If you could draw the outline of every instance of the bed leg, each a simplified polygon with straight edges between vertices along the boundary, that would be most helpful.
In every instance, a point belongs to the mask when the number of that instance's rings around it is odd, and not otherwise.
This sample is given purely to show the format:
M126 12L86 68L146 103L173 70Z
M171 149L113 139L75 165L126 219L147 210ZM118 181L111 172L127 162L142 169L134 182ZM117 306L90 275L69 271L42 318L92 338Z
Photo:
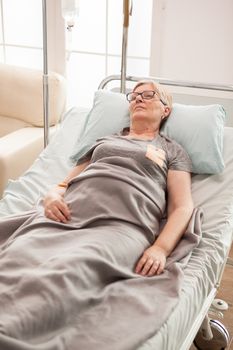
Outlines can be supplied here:
M211 340L213 338L213 334L210 326L210 320L208 315L206 315L204 319L200 328L200 330L204 339L207 340Z
M194 344L197 349L200 350L222 350L227 349L228 346L230 341L230 337L228 332L226 328L222 323L217 320L215 320L211 319L207 316L206 315L201 326L194 340Z

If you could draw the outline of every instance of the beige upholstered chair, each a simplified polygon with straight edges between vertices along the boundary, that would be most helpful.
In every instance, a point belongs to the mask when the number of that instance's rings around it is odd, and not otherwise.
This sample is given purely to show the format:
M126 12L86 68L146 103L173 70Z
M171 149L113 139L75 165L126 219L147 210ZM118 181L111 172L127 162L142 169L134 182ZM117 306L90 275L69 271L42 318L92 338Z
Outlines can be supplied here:
M43 138L43 76L42 71L7 65L5 64L0 64L0 198L9 179L16 179L25 171L29 168L43 148L44 143ZM51 71L49 74L49 104L50 126L56 125L65 110L66 98L66 88L65 79L60 75Z

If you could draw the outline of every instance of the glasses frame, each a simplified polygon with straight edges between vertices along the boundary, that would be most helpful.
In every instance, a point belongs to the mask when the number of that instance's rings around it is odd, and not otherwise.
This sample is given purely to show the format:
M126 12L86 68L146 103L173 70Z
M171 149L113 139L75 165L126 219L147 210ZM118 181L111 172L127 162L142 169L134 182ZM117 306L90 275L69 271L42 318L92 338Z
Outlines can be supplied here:
M131 102L136 100L137 96L139 96L140 95L143 100L149 100L153 99L155 95L159 98L159 100L162 104L166 106L167 105L160 97L159 93L157 91L151 90L146 90L141 92L135 92L137 91L132 92L132 91L126 94L126 98L128 102ZM146 92L152 92L153 94L153 96L152 96L148 98L149 97L145 97L142 95ZM134 99L130 99L129 96L133 94L137 95L136 96Z

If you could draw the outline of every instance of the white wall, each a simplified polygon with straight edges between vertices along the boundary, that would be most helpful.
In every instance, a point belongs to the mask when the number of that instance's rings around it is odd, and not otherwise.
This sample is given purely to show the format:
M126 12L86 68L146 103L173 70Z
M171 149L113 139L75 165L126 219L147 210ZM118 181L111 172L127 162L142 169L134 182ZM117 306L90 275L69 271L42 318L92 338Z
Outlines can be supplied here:
M150 76L162 77L162 78L205 83L233 85L233 0L154 0L153 5L152 35L151 48ZM227 120L226 125L233 126L233 92L219 92L211 90L198 90L173 87L168 88L173 94L175 102L180 102L194 104L204 104L219 103L223 105L227 113Z
M222 84L233 84L233 0L154 0L153 7L153 22L151 50L151 57L150 74L154 76L158 76L177 79Z

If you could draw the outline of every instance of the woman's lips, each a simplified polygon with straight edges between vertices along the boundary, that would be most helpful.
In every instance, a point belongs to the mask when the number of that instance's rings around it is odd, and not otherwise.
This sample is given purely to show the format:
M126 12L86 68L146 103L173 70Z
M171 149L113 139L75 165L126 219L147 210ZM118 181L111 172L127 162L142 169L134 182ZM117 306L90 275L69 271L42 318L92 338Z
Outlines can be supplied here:
M135 106L134 110L141 109L145 109L145 107L141 105L137 105L139 106Z

